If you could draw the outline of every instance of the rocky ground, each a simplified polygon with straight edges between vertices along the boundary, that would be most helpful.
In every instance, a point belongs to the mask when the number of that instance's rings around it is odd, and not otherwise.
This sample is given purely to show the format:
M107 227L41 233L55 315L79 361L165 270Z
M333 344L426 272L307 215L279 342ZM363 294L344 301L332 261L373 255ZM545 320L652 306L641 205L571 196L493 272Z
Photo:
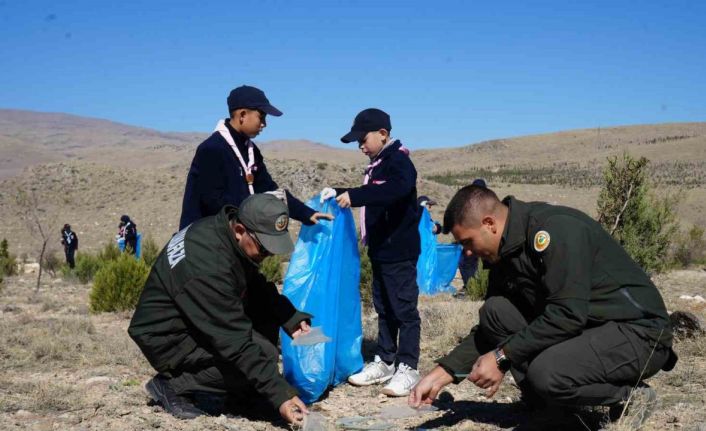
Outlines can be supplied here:
M237 416L202 417L191 421L180 421L163 412L159 407L149 405L142 385L153 373L126 333L130 313L90 315L87 306L89 286L57 279L46 279L38 292L34 292L35 274L6 278L0 294L0 430L256 430L287 429L286 424L250 409ZM606 425L606 411L600 408L570 412L552 411L530 414L518 400L519 393L507 378L500 391L492 401L484 398L482 392L467 382L449 388L440 398L437 411L410 418L375 420L377 424L388 423L391 429L527 430L560 429L594 430L603 427L611 431L627 430L627 420ZM661 405L643 429L662 430L706 430L706 343L702 337L677 340L675 348L681 359L671 373L660 373L648 382L659 392ZM449 350L476 321L479 303L443 295L421 299L422 331L422 361L419 368L424 372L433 368L433 359ZM378 395L379 387L357 388L345 384L331 390L323 399L312 406L331 426L340 418L375 415L405 401ZM690 311L702 319L706 318L706 303L693 297L704 294L706 271L699 268L658 275L655 280L663 293L669 309ZM366 313L364 317L366 348L374 337L376 323L374 313Z

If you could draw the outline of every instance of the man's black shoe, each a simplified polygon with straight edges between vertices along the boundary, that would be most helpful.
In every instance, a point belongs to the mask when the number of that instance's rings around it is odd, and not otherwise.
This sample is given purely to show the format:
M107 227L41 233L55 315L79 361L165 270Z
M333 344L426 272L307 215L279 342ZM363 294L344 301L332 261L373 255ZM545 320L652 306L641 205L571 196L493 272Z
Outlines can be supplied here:
M621 403L611 406L609 410L609 417L612 422L620 421L629 425L629 429L636 430L640 428L655 410L658 405L656 392L648 384L642 383L633 390L627 400Z
M165 411L180 419L192 419L205 414L205 412L196 407L192 401L185 397L178 395L171 386L168 379L160 375L157 375L145 384L145 389L149 395L155 402L163 407Z

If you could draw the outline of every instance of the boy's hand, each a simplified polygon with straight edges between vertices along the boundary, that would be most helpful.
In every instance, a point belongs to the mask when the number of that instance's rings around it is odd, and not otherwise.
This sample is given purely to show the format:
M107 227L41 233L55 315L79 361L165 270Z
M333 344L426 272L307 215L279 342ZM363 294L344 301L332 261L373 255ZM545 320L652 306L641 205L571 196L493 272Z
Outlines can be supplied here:
M310 221L315 224L318 224L319 219L333 220L334 216L330 214L326 213L316 212L310 217Z
M324 204L323 203L325 200L336 197L336 193L335 189L328 187L326 187L321 191L320 196L320 203Z
M296 396L294 397L288 400L281 404L279 408L279 412L282 418L286 421L291 424L301 426L303 425L304 415L309 413L304 403Z
M337 204L338 202L339 207L344 208L348 208L351 206L351 202L348 191L336 197Z

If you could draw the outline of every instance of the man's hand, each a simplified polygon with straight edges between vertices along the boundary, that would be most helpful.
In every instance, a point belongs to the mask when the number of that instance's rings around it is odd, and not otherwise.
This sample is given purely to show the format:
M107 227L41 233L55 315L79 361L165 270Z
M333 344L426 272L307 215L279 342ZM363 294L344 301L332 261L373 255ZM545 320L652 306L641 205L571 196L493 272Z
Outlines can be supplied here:
M335 189L328 187L326 187L321 191L320 196L320 203L322 203L323 204L325 200L336 197L336 193Z
M306 334L310 332L311 328L309 324L306 320L302 320L299 324L297 328L292 332L291 336L293 339L298 337L298 336Z
M296 396L288 400L281 404L279 408L279 412L282 418L286 421L291 424L302 426L303 424L304 415L309 413L304 403Z
M333 215L326 213L316 212L310 217L310 221L315 224L317 224L320 219L330 220L334 220L334 216Z
M336 197L337 204L338 202L339 207L343 208L347 208L351 206L351 202L350 197L348 192L346 192Z
M486 390L486 397L489 398L493 397L498 390L504 376L503 372L499 370L495 358L495 353L492 351L479 357L473 366L471 374L466 378L477 386Z
M427 375L419 381L411 391L408 400L408 405L413 408L418 408L423 404L431 404L434 400L442 388L452 382L454 378L441 367L437 366Z

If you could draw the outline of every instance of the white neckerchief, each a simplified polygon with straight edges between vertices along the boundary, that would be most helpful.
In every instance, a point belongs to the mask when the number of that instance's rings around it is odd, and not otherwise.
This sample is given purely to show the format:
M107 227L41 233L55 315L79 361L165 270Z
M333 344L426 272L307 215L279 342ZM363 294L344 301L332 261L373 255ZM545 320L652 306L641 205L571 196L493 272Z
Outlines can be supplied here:
M71 231L64 231L64 235L66 244L69 245L70 245L72 241L71 238Z
M372 172L375 167L382 163L383 159L380 155L382 154L384 150L396 142L398 140L390 138L390 140L383 147L377 155L372 159L370 164L366 167L365 171L365 175L363 181L363 185L367 185L372 177ZM361 241L363 245L367 245L367 230L365 226L365 218L366 208L364 205L360 210L360 221Z
M225 120L221 120L217 123L215 131L220 133L220 134L226 141L234 152L244 171L246 180L250 194L254 194L254 189L253 185L254 181L254 176L252 173L252 169L255 163L254 156L254 145L250 139L247 140L248 152L248 163L246 164L238 148L225 124Z

